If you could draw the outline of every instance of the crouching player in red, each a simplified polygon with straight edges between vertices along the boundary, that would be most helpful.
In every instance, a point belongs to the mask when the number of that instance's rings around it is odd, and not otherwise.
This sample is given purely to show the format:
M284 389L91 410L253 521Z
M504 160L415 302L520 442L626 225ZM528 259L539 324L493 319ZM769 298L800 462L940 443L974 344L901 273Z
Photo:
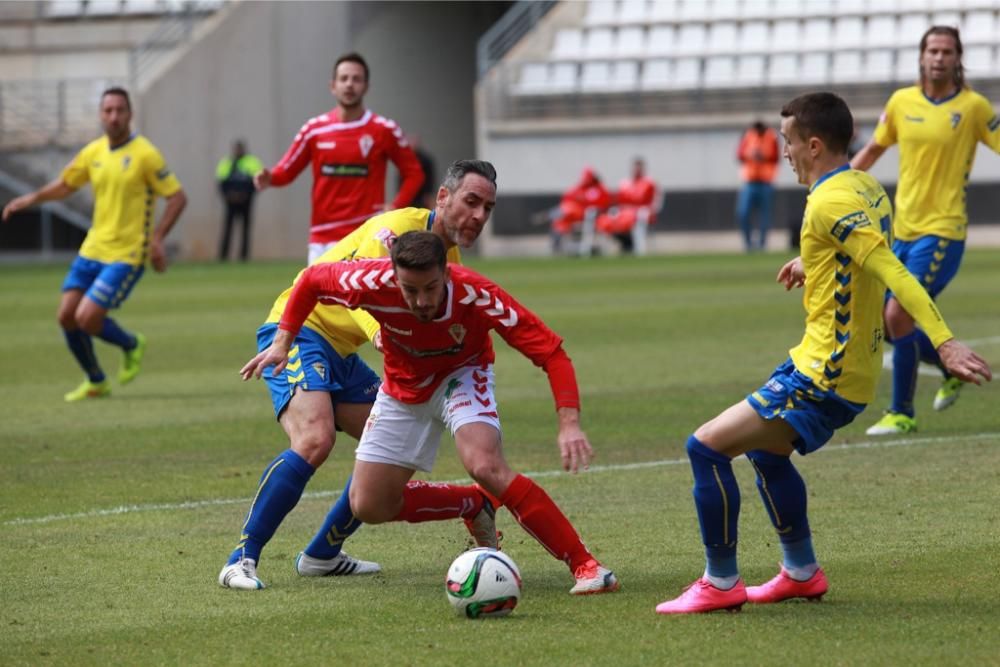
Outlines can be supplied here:
M696 430L686 443L694 478L693 494L706 551L706 573L677 598L660 604L655 611L665 615L739 609L745 602L772 603L792 598L818 599L827 592L828 582L814 554L807 514L807 496L804 482L789 458L795 450L804 455L823 447L837 429L850 423L873 398L882 363L882 307L887 286L927 333L948 371L969 383L993 377L986 362L953 337L929 295L891 252L891 206L883 188L869 174L850 169L846 153L853 131L853 118L845 102L832 93L813 93L793 99L781 111L785 155L801 182L810 188L801 234L801 256L783 265L776 279L787 288L804 286L804 305L807 312L805 336L762 387ZM784 560L779 574L764 585L746 588L737 569L737 525L741 498L730 460L744 453L756 471L758 490L781 542Z
M618 590L619 584L613 572L599 563L582 542L572 525L544 490L527 477L514 473L504 459L499 418L494 396L493 349L489 332L493 330L547 373L555 400L559 423L558 442L564 470L575 472L588 467L593 450L579 423L579 396L572 363L562 348L562 339L497 285L465 267L447 264L444 243L432 232L410 232L399 236L391 248L391 260L367 260L313 265L301 275L288 301L272 345L249 361L240 372L244 378L259 377L269 366L273 375L283 371L293 339L317 302L367 310L380 324L384 359L384 380L359 443L349 499L355 517L366 523L434 521L459 517L475 488L444 484L408 484L415 471L431 471L445 426L452 432L461 461L473 479L511 512L520 525L554 556L567 563L576 581L571 594L591 594Z

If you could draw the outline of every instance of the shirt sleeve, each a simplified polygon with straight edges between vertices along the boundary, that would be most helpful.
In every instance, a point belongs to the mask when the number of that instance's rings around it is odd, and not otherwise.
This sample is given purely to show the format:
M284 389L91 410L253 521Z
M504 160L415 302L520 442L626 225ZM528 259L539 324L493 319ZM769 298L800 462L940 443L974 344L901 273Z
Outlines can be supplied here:
M304 270L296 280L279 322L279 328L297 335L305 321L321 299L326 303L353 308L357 303L362 290L358 289L346 289L338 283L342 271L359 268L347 263L317 263Z
M883 245L874 249L868 256L862 266L865 271L874 275L893 292L893 295L903 307L917 322L930 339L935 348L954 337L944 321L933 300L926 291L891 251L888 247Z
M63 170L61 174L61 180L68 186L76 190L89 182L90 178L88 166L89 160L89 156L88 147L84 147Z
M394 123L392 127L386 127L386 133L388 148L387 153L390 159L400 172L401 178L400 187L391 205L393 209L407 207L415 198L425 180L425 175L419 161L411 147L402 137L402 130Z
M309 124L307 123L301 128L284 155L271 170L271 184L278 187L291 183L311 161L311 139L308 132Z
M897 103L897 96L894 94L888 101L880 117L877 125L873 134L873 138L876 143L883 147L889 147L897 142L896 126L894 116Z
M888 248L885 235L892 219L872 220L869 211L859 206L861 200L855 199L828 200L825 204L823 221L819 221L826 229L837 249L851 257L857 263L863 266L868 256L879 246Z
M991 103L986 98L981 98L978 108L979 112L979 117L977 120L979 135L979 141L991 148L995 152L1000 153L1000 117L998 117Z
M162 155L156 148L151 146L150 153L146 163L146 181L155 194L162 197L168 197L181 190L182 185L167 165Z

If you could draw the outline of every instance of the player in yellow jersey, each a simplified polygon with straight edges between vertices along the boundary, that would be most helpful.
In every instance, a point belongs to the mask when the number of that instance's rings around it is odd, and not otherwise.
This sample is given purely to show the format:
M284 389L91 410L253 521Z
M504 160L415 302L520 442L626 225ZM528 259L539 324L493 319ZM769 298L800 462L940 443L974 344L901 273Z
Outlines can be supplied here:
M966 85L961 57L963 49L957 28L935 25L924 34L920 43L920 84L895 91L888 101L871 141L852 159L852 167L867 171L891 145L899 143L899 166L893 251L935 299L957 273L964 250L967 222L965 191L978 142L1000 153L1000 121L988 100ZM893 396L891 406L881 419L866 431L870 435L901 434L917 429L913 400L920 360L940 367L945 379L934 399L934 410L943 410L954 403L962 385L960 379L950 375L942 365L926 331L915 327L914 318L891 293L883 309L888 338L893 344Z
M276 415L291 445L266 467L243 526L240 539L218 578L221 586L252 591L265 587L255 573L261 552L289 511L295 506L313 472L325 461L334 446L337 429L359 440L382 381L357 354L358 347L370 340L380 348L379 325L366 313L330 304L320 304L313 310L295 340L285 372L276 377L265 373ZM450 262L461 262L460 249L472 247L486 223L496 202L496 171L489 162L461 159L450 166L438 191L435 209L405 208L375 216L320 256L317 262L386 257L394 240L408 231L429 230L444 240ZM341 551L342 542L360 526L350 509L350 480L316 536L296 560L296 570L303 576L351 575L378 572L378 564L355 559ZM496 535L491 502L483 503L479 490L472 490L470 527L481 544L496 546ZM290 286L275 302L265 324L258 331L259 351L269 347L278 329L277 325L292 290Z
M788 289L804 286L805 336L763 386L696 430L686 443L694 477L693 493L706 552L706 573L677 598L660 604L655 610L662 614L686 614L724 609L737 610L746 602L769 603L797 597L818 599L828 591L827 579L815 560L806 510L806 488L789 456L797 450L803 456L823 446L837 429L851 422L873 398L882 362L882 305L886 285L924 327L949 372L969 383L992 378L987 362L953 338L929 295L891 252L891 209L885 192L872 176L850 169L846 152L853 133L853 117L843 100L830 93L812 93L791 100L781 111L784 155L809 192L801 230L801 256L782 266L776 279ZM778 534L784 557L779 575L761 586L745 587L737 566L737 526L741 494L732 470L731 459L744 453L754 466L759 494Z
M178 180L169 169L159 151L148 139L131 131L131 107L127 90L115 87L103 91L100 102L100 119L105 135L84 147L63 171L59 178L36 191L17 197L4 207L2 217L5 222L16 212L37 203L65 198L89 182L93 188L95 204L92 225L64 281L58 316L68 346L88 378L63 398L69 402L110 395L111 387L94 353L92 335L121 348L125 354L118 378L120 384L129 383L138 374L146 343L143 334L127 332L108 316L108 311L122 304L143 274L148 259L157 272L166 270L167 262L163 241L186 205L186 197ZM166 206L158 226L153 226L154 206L156 196L166 197Z

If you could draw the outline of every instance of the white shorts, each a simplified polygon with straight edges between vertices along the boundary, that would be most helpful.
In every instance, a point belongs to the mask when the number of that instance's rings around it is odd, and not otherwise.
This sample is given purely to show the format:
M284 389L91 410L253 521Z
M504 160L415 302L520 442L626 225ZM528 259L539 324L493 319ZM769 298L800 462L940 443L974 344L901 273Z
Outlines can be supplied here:
M407 404L390 397L380 388L356 450L356 459L367 462L391 464L430 473L435 461L443 430L447 426L453 435L463 425L476 422L490 424L502 434L494 393L495 380L492 365L461 368L447 377L427 402L418 404Z
M312 265L328 250L335 246L338 242L334 241L335 242L323 243L314 243L310 242L308 245L308 265Z

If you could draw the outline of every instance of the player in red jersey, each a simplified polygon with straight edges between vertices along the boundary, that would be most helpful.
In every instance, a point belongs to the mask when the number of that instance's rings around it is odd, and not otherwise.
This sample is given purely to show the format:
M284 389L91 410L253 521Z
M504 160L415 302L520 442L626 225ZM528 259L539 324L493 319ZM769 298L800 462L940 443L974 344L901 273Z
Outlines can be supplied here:
M367 310L381 325L385 377L359 443L350 494L351 507L356 517L367 524L400 520L412 522L458 518L467 500L468 488L445 484L407 485L415 471L431 471L444 427L451 429L462 464L479 486L508 508L518 522L554 556L568 564L577 581L570 593L587 594L614 591L620 586L613 572L600 564L581 541L573 526L541 487L510 469L503 455L500 423L494 398L493 349L489 332L494 331L547 373L556 405L559 423L558 443L564 469L573 472L588 467L593 451L579 423L579 395L572 363L562 347L562 339L496 284L465 267L447 264L444 244L434 233L418 231L401 235L392 246L391 259L316 264L302 273L286 306L273 343L243 367L242 378L259 377L268 366L274 375L284 370L293 339L318 302Z
M288 185L310 164L313 172L312 207L308 257L310 265L327 250L371 217L385 210L404 207L414 198L424 180L423 171L401 128L392 120L376 114L364 106L364 96L369 86L369 67L360 55L351 53L341 56L335 63L330 89L338 104L332 110L309 120L303 125L285 154L276 165L257 174L254 179L257 190ZM390 159L399 170L403 181L395 198L387 207L385 200L386 167Z

